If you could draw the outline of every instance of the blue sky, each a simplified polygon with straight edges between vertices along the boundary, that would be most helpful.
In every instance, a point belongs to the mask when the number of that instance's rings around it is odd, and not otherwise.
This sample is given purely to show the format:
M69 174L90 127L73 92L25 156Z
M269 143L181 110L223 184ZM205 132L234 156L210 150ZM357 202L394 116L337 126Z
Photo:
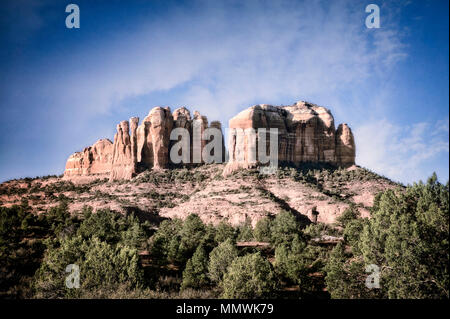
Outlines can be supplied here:
M225 128L231 117L249 106L260 103L289 105L299 100L307 100L330 108L337 123L346 122L353 128L357 145L357 163L403 183L426 179L435 170L443 183L449 179L449 87L448 0L384 1L280 1L169 1L71 1L79 6L81 15L80 29L66 29L65 24L67 1L3 0L0 9L0 181L21 177L62 173L68 156L101 138L113 138L116 124L135 115L144 118L151 108L158 105L198 110L210 120L220 120ZM365 7L371 2L380 6L381 29L365 28Z

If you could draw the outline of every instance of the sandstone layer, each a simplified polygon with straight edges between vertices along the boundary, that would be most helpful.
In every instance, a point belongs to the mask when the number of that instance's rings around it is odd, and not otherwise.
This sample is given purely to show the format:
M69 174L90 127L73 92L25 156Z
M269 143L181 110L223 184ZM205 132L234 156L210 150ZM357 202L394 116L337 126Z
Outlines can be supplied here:
M185 128L189 134L189 158L181 164L189 165L190 163L199 164L203 162L201 154L206 145L207 141L201 139L201 135L208 127L208 119L196 111L192 118L188 109L183 107L177 109L172 113L169 107L154 107L139 125L139 118L133 117L128 121L122 121L117 125L114 143L106 139L100 140L93 145L71 155L67 161L64 176L67 179L92 176L108 176L111 180L122 179L130 179L138 173L148 169L162 169L180 163L172 163L170 159L170 149L178 141L169 139L173 128ZM220 122L213 121L209 127L219 129L223 149L223 139Z
M101 139L91 146L86 148L81 152L77 152L73 154L68 158L65 169L64 176L68 177L92 175L109 175L111 168L111 162L112 164L114 145L109 139Z
M326 163L337 166L348 167L355 164L355 147L354 138L350 127L346 124L340 124L337 130L335 128L334 119L331 113L327 108L301 101L289 106L274 106L265 104L253 106L241 112L229 121L230 134L229 139L229 162L224 173L226 175L238 168L245 168L258 165L260 161L253 153L259 149L259 143L264 143L263 149L269 154L270 144L269 134L261 142L257 130L264 127L268 133L270 128L276 128L278 132L278 162L286 162L295 164L308 163ZM256 133L253 138L248 129L254 129Z
M209 147L209 141L219 139L221 143L221 156L214 159L217 164L225 161L224 139L220 122L214 121L209 125L206 117L195 111L192 116L189 110L184 107L178 108L172 113L169 107L154 107L140 124L137 117L118 123L114 143L106 139L100 140L91 146L71 155L67 162L64 176L70 179L82 176L109 176L110 180L121 179L130 179L137 174L148 169L161 169L183 164L195 164L210 163L217 149ZM255 105L241 112L229 121L229 161L224 171L225 176L237 169L253 167L261 164L258 151L261 147L267 155L271 154L270 134L258 135L258 129L277 129L277 143L278 149L276 153L277 163L292 163L298 165L302 163L326 163L336 166L349 167L355 164L355 143L351 128L346 124L340 124L336 131L333 116L327 108L301 101L289 106ZM174 162L171 159L171 149L177 144L174 154L182 155L179 142L182 138L176 129L182 129L190 135L184 140L187 144L183 149L189 149L189 156ZM206 128L215 128L217 135L206 134ZM255 130L254 135L248 134L249 130ZM171 133L175 133L175 139L171 139Z

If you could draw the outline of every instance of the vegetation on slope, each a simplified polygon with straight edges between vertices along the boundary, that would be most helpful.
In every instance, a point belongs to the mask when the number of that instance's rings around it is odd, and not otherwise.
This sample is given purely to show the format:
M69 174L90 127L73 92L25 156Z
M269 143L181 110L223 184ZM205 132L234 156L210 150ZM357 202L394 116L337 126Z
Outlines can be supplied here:
M153 220L139 219L132 214L122 214L108 210L93 211L88 207L75 213L69 214L66 198L57 198L60 204L39 215L34 214L26 201L19 205L0 208L0 294L4 298L261 298L448 298L449 226L449 184L440 184L434 175L425 183L415 184L404 189L386 190L378 195L371 210L371 218L361 218L353 205L333 225L313 224L306 226L289 210L261 219L253 229L247 222L235 228L224 221L215 226L203 223L199 216L191 214L183 221L179 219ZM329 187L330 180L347 179L345 173L322 172L305 177L311 182ZM80 272L80 288L68 288L65 283L68 275L65 268L71 264L79 265ZM380 288L369 289L365 284L367 278L366 267L372 264L380 269ZM300 174L289 169L280 171L292 173L294 178ZM203 179L188 175L176 178ZM253 245L254 240L268 245ZM321 240L326 236L337 241Z

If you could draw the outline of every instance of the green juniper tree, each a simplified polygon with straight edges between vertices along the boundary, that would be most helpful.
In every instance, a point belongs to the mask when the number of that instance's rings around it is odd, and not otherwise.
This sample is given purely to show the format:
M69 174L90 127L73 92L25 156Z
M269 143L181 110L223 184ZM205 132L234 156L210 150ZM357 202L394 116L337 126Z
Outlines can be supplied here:
M449 257L449 184L444 185L439 183L435 174L425 184L421 182L410 186L405 189L389 190L383 192L376 196L372 210L370 219L351 220L346 225L344 232L345 243L349 246L350 251L346 253L342 245L338 245L333 251L328 262L326 282L332 298L449 298L449 275L448 271ZM365 271L365 267L374 264L380 269L380 289L369 289L363 284L368 275Z
M261 253L255 253L236 258L232 262L224 276L222 285L223 291L222 298L260 298L273 296L277 289L277 279L270 263L259 254Z
M270 218L268 217L264 217L257 222L254 231L254 235L256 240L258 241L265 242L269 242L271 239L271 232L272 222Z
M231 239L227 239L227 240L221 243L215 248L214 248L210 254L208 269L210 278L214 283L218 283L222 281L223 276L226 272L228 267L238 255L238 252L234 244Z
M199 245L196 250L192 257L187 261L185 270L183 272L183 279L181 287L181 291L187 288L192 288L197 289L201 288L209 283L208 274L208 256L203 246L204 245Z

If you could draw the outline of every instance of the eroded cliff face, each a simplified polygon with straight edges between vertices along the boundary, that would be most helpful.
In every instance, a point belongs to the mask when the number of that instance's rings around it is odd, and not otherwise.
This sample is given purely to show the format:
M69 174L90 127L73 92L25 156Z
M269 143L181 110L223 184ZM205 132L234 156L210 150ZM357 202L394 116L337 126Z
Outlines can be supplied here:
M136 163L132 161L135 159L135 153L133 157L132 140L136 140L136 126L139 119L137 118L130 118L130 122L124 121L120 122L117 126L117 132L114 137L113 159L111 165L111 179L130 179L136 172ZM130 133L130 123L131 121L131 136Z
M336 161L337 165L345 167L355 164L355 146L354 137L350 128L346 123L344 123L339 125L336 134Z
M137 174L147 169L161 169L166 168L171 164L170 155L170 149L177 141L171 141L170 136L173 128L185 128L189 133L189 148L190 152L189 163L202 163L201 153L208 141L199 138L194 141L195 129L200 137L208 126L208 120L197 111L192 118L189 110L183 107L176 109L172 114L169 107L154 107L139 125L139 118L133 117L128 121L122 121L117 126L117 131L114 137L114 143L106 139L98 141L92 146L71 155L67 162L64 177L70 179L78 177L99 176L108 176L111 180L122 179L130 179ZM223 139L220 122L212 122L210 127L219 128L223 146ZM195 157L192 152L199 154Z
M188 132L189 163L200 164L205 162L205 154L212 156L216 150L208 147L209 142L217 138L221 140L222 157L217 162L222 162L226 159L221 123L215 120L209 125L206 117L195 111L192 116L189 110L183 106L172 113L169 107L154 107L139 125L138 117L133 117L128 121L122 121L117 126L117 132L114 137L114 143L106 139L100 140L91 146L71 155L67 162L64 175L67 179L82 176L108 176L111 180L120 179L130 179L137 174L147 169L162 169L174 164L169 157L172 147L178 143L181 137L172 141L170 137L174 129L181 128ZM288 162L296 164L307 163L328 163L336 166L349 167L355 163L355 145L352 132L347 124L340 124L336 131L334 119L330 111L324 107L301 101L289 106L255 105L241 112L229 121L230 133L228 141L229 161L224 171L224 176L239 168L247 168L259 165L258 150L260 146L270 155L270 135L259 136L257 130L264 127L268 133L271 128L277 128L278 162ZM216 128L219 136L203 136L206 128ZM256 133L253 137L247 134L249 129L254 129Z
M87 147L81 152L77 152L71 155L67 160L64 175L66 177L93 175L110 175L112 161L114 145L109 139L101 139L91 146Z
M287 162L298 164L309 162L314 163L327 163L332 165L348 167L355 163L355 144L351 129L345 124L341 124L336 132L333 115L327 108L301 101L291 106L273 106L264 104L253 106L241 112L229 121L230 132L229 141L229 162L224 172L224 176L239 168L245 168L257 165L259 160L250 154L252 149L257 151L261 142L267 144L265 148L269 154L269 140L267 136L265 141L261 141L257 133L254 138L245 133L247 129L256 129L264 128L268 130L272 128L278 128L278 162Z
M148 168L160 169L168 166L169 160L169 155L170 133L172 131L173 123L173 117L168 107L157 107L152 109L141 125L137 129L137 157L136 155L137 164L140 170Z

